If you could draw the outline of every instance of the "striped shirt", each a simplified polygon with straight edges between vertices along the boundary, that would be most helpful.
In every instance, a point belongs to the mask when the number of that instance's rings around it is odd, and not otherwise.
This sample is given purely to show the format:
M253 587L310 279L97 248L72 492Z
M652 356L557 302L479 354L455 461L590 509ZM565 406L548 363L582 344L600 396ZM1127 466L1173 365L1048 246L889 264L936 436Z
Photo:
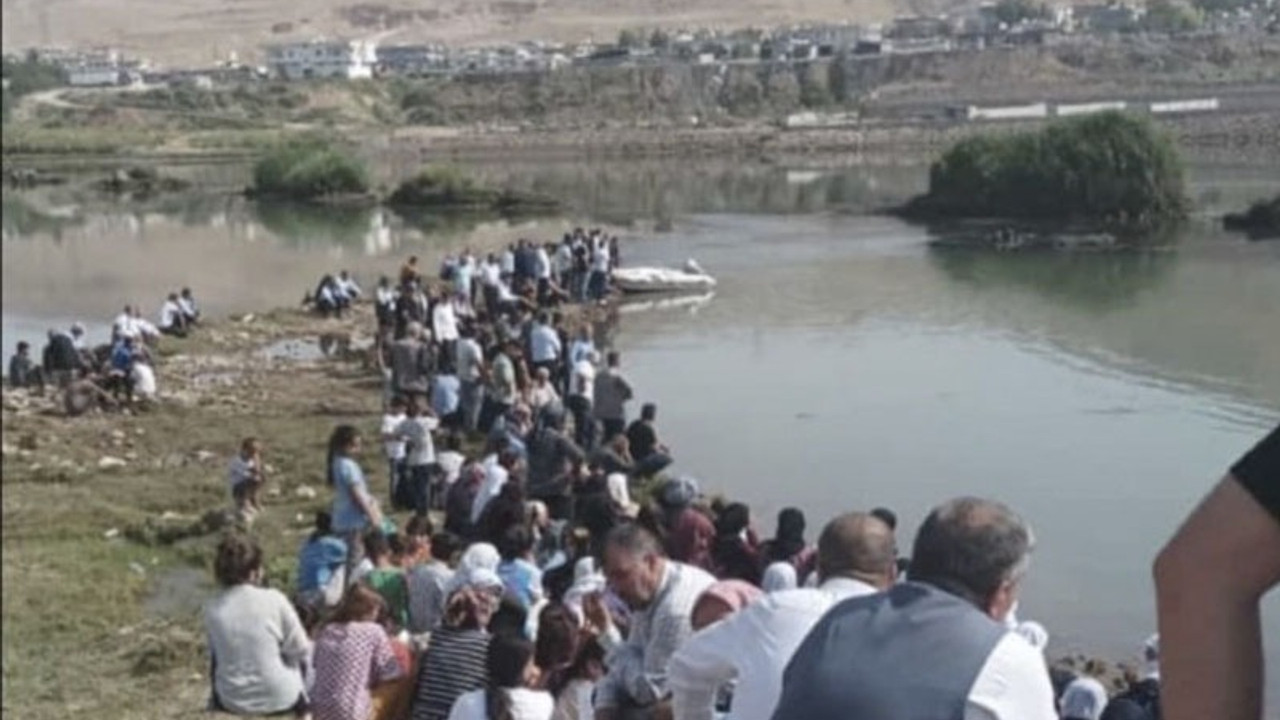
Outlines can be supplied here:
M317 637L313 660L315 675L311 704L314 720L344 720L369 717L372 705L371 686L402 676L405 671L396 658L390 640L381 626L370 621L327 625Z
M446 720L455 701L466 692L484 688L488 685L487 656L490 637L485 631L440 627L432 634L429 645L423 656L412 709L412 720Z
M668 560L655 598L647 608L632 610L630 634L624 643L615 627L600 637L600 642L606 651L609 673L597 686L595 705L596 709L621 707L627 705L649 706L666 698L669 693L667 685L667 665L676 650L692 635L691 613L697 599L716 579L700 568Z

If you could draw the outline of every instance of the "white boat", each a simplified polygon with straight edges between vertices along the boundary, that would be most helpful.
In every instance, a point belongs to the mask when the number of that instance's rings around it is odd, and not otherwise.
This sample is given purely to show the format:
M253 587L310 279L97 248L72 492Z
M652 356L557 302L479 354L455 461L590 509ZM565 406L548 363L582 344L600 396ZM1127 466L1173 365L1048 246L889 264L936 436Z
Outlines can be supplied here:
M702 269L694 260L689 259L681 269L654 267L641 267L619 268L613 271L613 283L625 294L644 293L707 292L716 287L716 280Z

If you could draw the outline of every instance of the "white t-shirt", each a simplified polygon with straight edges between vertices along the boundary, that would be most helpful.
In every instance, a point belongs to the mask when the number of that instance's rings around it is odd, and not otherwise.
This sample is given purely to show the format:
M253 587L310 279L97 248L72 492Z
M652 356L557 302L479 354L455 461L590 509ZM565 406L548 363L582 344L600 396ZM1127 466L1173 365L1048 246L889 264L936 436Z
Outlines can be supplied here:
M444 472L444 482L449 485L456 481L460 475L460 471L465 463L465 456L455 451L449 450L445 450L438 454L436 461L441 467Z
M594 383L596 375L596 370L593 364L588 360L580 360L574 367L570 394L583 396L589 401L593 401Z
M473 524L478 522L484 510L490 502L499 495L509 476L508 471L498 461L497 455L490 455L485 461L483 465L485 476L483 483L474 500L471 512L471 520Z
M437 303L433 311L433 325L436 340L443 342L458 340L459 336L457 319L452 302L442 301Z
M965 720L1054 720L1058 717L1054 707L1054 694L1042 653L1016 633L1010 632L1003 637L992 651L970 690L964 716Z
M481 281L484 285L490 287L495 287L499 284L501 276L501 267L496 263L484 262L481 267L480 274Z
M554 709L554 701L551 695L544 691L536 691L523 688L505 690L511 698L511 717L515 720L550 720ZM461 695L454 704L447 720L488 720L485 690L476 690Z
M183 311L179 303L168 299L162 306L160 313L160 326L166 328L176 326L183 316Z
M592 260L592 270L599 272L608 272L610 264L610 255L607 245L601 243L595 250Z
M435 462L435 452L431 432L439 426L439 420L433 416L424 415L414 418L407 418L398 426L397 433L407 438L407 464L412 467L429 465Z
M385 414L382 420L381 433L384 437L388 435L396 435L401 424L408 417L403 413L396 414ZM384 440L385 455L391 460L402 460L406 454L406 444L404 440L398 439Z
M114 329L121 337L132 337L136 338L140 332L133 316L127 313L121 313L115 320L113 324Z

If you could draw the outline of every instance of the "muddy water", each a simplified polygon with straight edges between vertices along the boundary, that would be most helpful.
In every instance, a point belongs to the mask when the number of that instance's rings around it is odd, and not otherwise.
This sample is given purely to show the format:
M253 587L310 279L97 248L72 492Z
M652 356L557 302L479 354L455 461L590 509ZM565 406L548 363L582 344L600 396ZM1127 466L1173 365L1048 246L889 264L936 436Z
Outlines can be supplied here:
M713 298L635 306L623 314L616 339L641 398L660 405L659 428L682 469L751 504L766 534L779 507L796 504L809 514L812 533L837 510L886 505L901 515L904 547L928 507L952 495L973 493L1000 497L1021 511L1035 527L1038 545L1022 612L1047 624L1058 648L1130 657L1154 626L1148 567L1154 552L1195 501L1240 453L1280 419L1280 244L1251 244L1216 231L1206 218L1170 246L1132 253L1016 255L935 251L922 230L860 212L918 190L926 178L921 168L535 165L478 168L483 175L560 195L573 209L571 216L528 223L412 222L384 212L313 214L290 208L256 208L223 196L142 207L87 207L62 191L5 197L3 285L4 346L75 318L102 328L126 300L140 302L154 315L164 289L190 284L210 312L221 314L295 303L322 272L349 267L368 288L377 274L393 272L402 256L526 236L548 237L579 223L606 221L624 226L624 263L677 264L692 256L721 280ZM1270 168L1194 167L1194 196L1207 216L1280 188L1280 172ZM1280 600L1271 598L1264 623L1272 641L1268 688L1280 698ZM230 189L244 169L204 171Z

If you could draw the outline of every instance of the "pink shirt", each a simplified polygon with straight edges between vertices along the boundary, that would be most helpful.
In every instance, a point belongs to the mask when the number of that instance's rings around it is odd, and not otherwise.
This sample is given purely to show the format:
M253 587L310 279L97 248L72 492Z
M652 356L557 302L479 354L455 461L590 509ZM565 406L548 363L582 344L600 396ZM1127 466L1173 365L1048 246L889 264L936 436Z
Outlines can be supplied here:
M400 677L405 672L396 657L390 640L380 625L368 621L344 624L331 624L322 629L315 642L314 661L315 680L311 700L311 708L314 720L345 720L370 717L372 700L370 690L372 686Z

